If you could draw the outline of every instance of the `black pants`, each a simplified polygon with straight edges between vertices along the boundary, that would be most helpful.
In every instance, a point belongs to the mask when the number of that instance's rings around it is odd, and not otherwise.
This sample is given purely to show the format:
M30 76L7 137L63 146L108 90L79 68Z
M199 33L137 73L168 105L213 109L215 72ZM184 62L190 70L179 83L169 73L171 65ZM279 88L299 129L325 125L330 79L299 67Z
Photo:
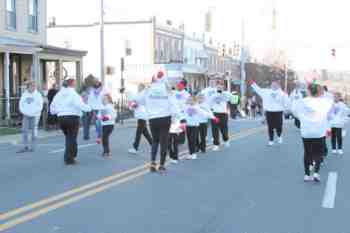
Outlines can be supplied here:
M300 120L298 118L294 117L294 123L297 128L300 129Z
M237 104L230 104L232 103L229 104L230 108L230 114L232 119L236 119L237 115L238 107L237 109Z
M77 156L78 149L77 144L77 135L78 137L80 118L77 116L60 116L62 117L58 117L59 125L65 136L65 145L64 160L66 163L70 163L74 161L74 160Z
M304 167L305 175L310 175L310 173L309 166L313 164L314 161L315 163L315 172L318 173L320 169L320 163L322 162L322 158L324 154L324 139L322 138L303 138L304 152Z
M180 140L180 138L178 134L174 133L170 133L169 136L169 147L168 145L169 151L169 155L171 159L178 160L178 147Z
M219 131L221 132L223 139L226 143L229 139L228 132L228 115L225 113L214 113L215 117L216 117L219 119L219 123L217 125L212 119L212 133L214 140L214 145L220 145L220 138Z
M325 158L328 154L328 153L327 138L325 137L322 138L323 148L323 155ZM323 163L323 159L322 157L322 161Z
M115 125L104 125L106 126L102 126L102 141L103 149L103 153L110 153L109 138L112 132L113 132L114 126Z
M137 124L137 128L136 132L135 139L133 146L135 150L138 150L142 134L143 135L144 135L149 144L152 145L152 138L147 128L147 124L146 120L138 119Z
M276 130L277 135L279 138L282 134L283 117L283 113L282 111L278 112L272 112L266 111L266 119L268 128L269 140L272 141L274 140L274 130Z
M189 153L190 155L194 154L198 151L197 149L197 145L199 134L199 127L197 126L187 126L187 131L186 129L188 143Z
M160 146L160 165L162 166L165 164L167 151L168 147L169 137L169 131L171 123L171 117L169 116L170 117L156 118L149 120L151 133L153 139L151 153L151 161L155 163L157 155L159 144Z
M206 123L201 123L199 127L199 134L197 142L197 148L198 152L199 150L204 153L206 152L206 142L207 136L208 124Z
M334 150L338 149L342 149L342 128L332 128L331 131L331 135L332 149Z

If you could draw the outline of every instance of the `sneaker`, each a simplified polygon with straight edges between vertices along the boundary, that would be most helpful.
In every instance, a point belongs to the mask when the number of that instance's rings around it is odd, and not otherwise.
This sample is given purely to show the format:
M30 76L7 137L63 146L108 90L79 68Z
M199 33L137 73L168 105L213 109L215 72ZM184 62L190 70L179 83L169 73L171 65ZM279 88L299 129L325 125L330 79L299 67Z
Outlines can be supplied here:
M134 148L132 148L127 151L131 154L136 154L139 152Z
M282 137L278 137L278 143L281 144L283 143L283 138Z
M344 153L342 149L339 149L338 152L339 155L343 155L343 153Z
M314 170L314 165L309 165L309 170L311 174Z
M338 152L338 151L334 149L333 151L332 149L332 154L337 154Z
M311 176L307 175L305 175L304 178L304 182L309 182L313 180Z
M24 153L29 152L29 148L28 147L24 147L24 148L16 152L16 153L21 154L19 153Z
M178 164L178 160L172 159L170 159L170 163L174 164Z
M157 170L157 164L154 162L153 161L150 165L150 172L156 172Z
M316 182L320 182L321 181L320 176L318 173L314 173L313 178L314 181Z
M268 146L273 146L274 144L274 142L273 141L269 141L268 144Z
M166 168L163 166L159 166L158 170L161 175L164 175L166 172Z
M220 150L219 146L215 145L212 150L215 151L219 151Z
M190 155L186 155L185 158L187 160L191 160L192 159L192 155L188 154Z
M224 143L226 144L224 144L226 148L229 148L230 146L230 142L228 141L226 142Z
M192 160L196 160L197 158L197 154L192 154L191 158Z

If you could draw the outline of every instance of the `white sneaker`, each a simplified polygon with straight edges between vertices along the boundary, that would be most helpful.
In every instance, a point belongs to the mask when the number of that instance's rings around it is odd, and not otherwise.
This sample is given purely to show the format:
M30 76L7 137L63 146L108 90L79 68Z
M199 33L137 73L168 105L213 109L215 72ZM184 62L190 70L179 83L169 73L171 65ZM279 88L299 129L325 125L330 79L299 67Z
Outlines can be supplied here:
M318 173L314 173L313 178L314 181L316 182L320 182L321 181L320 176Z
M178 164L178 160L172 159L170 159L170 162L173 164Z
M128 152L131 154L137 154L138 152L136 149L132 148L133 149L129 149Z
M343 155L343 153L344 153L342 149L339 149L338 152L339 155Z
M192 159L192 155L188 154L190 155L188 155L184 158L187 160L191 160Z
M274 142L273 141L269 141L268 144L268 146L273 146L274 144Z
M215 147L214 145L212 150L215 151L219 151L220 150L219 146L215 145Z
M225 147L228 148L230 147L230 142L228 141L224 143Z
M197 154L192 154L191 158L192 160L196 160L197 158Z
M310 176L306 175L304 177L304 182L309 182L313 180L314 179Z
M337 150L332 150L332 154L337 154Z
M283 138L282 137L278 137L278 143L281 144L283 143Z
M309 165L309 170L311 174L314 170L314 165Z

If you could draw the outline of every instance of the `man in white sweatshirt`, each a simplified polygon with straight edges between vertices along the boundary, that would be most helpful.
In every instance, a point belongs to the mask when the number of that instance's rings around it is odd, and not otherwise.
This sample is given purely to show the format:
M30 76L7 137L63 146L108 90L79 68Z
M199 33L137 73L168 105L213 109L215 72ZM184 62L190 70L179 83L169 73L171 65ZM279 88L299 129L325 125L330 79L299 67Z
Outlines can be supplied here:
M64 83L61 89L54 98L51 104L51 113L57 115L60 126L65 136L65 144L64 161L66 165L71 165L76 164L76 158L78 151L77 142L77 138L79 131L80 118L82 114L82 111L87 112L91 112L91 107L83 102L81 96L76 92L75 88L76 84L75 79L69 77Z
M22 123L22 141L24 148L18 151L18 153L31 152L35 151L35 144L37 135L37 126L39 122L41 114L43 107L43 98L41 94L37 90L36 85L34 81L29 81L26 85L26 90L22 95L20 100L19 109L23 116ZM29 134L31 134L31 140L29 143Z
M287 95L282 90L279 81L273 81L270 88L260 88L253 80L249 80L248 82L256 93L262 98L263 104L263 108L266 112L266 117L269 137L269 141L268 145L271 146L274 144L274 131L275 129L278 137L278 143L283 143L282 137L283 117L283 113L286 108L289 104L289 100Z

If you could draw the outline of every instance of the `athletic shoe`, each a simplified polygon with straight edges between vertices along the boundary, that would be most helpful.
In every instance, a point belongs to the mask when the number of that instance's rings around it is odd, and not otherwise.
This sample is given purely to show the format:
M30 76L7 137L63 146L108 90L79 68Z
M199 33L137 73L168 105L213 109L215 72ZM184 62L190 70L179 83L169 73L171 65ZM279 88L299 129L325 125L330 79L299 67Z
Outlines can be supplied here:
M164 175L166 172L166 168L163 166L159 166L158 171L161 175Z
M339 155L343 155L343 153L344 153L342 149L339 149L338 152Z
M214 145L212 150L215 151L219 151L220 150L219 146L215 145Z
M314 181L316 182L320 182L321 181L320 176L318 173L314 173L313 178Z
M273 146L274 144L274 142L273 141L269 141L268 144L268 146Z
M172 159L170 159L170 162L173 164L178 164L178 160Z
M281 144L283 143L283 138L282 137L278 137L278 143Z
M21 154L19 153L24 153L29 152L29 148L28 147L24 147L24 148L16 152L16 153Z
M308 182L313 180L311 176L307 175L305 175L304 178L304 182Z
M230 142L228 141L226 142L224 143L226 144L224 144L226 148L229 148L230 146Z
M154 162L153 161L150 165L150 172L156 172L157 170L157 164Z
M131 154L136 154L139 152L134 148L132 148L127 151Z
M336 150L332 150L332 154L337 154L338 151Z
M309 170L311 174L314 170L314 165L309 165Z
M197 154L192 154L191 158L192 160L196 160L197 158Z

